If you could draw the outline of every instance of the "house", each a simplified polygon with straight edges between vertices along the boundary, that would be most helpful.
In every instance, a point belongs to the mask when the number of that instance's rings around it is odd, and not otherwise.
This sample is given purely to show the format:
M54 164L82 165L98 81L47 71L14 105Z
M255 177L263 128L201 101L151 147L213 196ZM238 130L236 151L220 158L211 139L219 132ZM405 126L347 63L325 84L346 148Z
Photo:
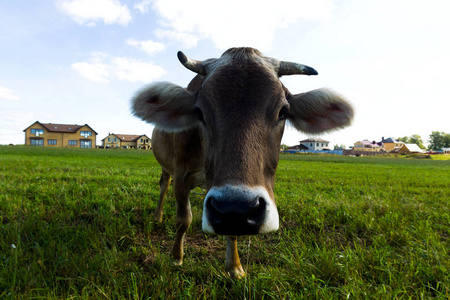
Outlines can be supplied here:
M365 140L359 141L355 143L354 144L353 151L356 152L361 151L376 152L380 152L382 151L382 147L377 143L374 141L372 141L372 142L366 139Z
M287 148L284 152L294 153L299 151L306 152L316 152L326 150L330 150L328 147L329 143L330 142L319 138L308 138L310 139L303 140L299 142L301 144L293 146Z
M125 148L146 149L151 149L151 140L148 136L144 135L140 135L118 134L111 133L102 140L102 144L103 148Z
M300 149L304 149L308 151L316 152L317 151L330 150L328 146L330 142L323 139L317 138L310 138L305 140L300 141L300 145L298 146Z
M97 133L87 124L83 125L69 124L62 124L42 123L37 121L24 130L25 134L25 145L50 147L96 148L96 139Z
M416 144L403 144L403 146L399 149L399 153L421 153L424 151Z
M397 152L402 148L405 143L401 141L396 140L392 138L387 138L386 140L383 136L382 139L378 144L379 145L387 152Z
M289 147L288 147L285 149L279 149L284 153L290 153L292 154L297 153L301 151L306 152L308 149L303 145L297 145Z
M306 146L302 145L296 145L294 146L289 147L285 150L292 151L304 151L309 149Z
M370 141L366 139L361 141L355 142L352 151L353 153L358 152L370 152L380 154L387 152L402 153L418 153L423 152L421 148L415 144L407 144L401 141L396 140L392 138L384 139L384 136L380 142Z

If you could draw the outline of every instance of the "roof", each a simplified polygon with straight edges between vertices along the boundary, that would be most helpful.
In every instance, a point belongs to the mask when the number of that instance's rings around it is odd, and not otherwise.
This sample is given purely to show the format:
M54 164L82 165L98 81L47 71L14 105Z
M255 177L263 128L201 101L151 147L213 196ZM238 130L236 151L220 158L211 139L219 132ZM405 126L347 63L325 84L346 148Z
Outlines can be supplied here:
M372 141L372 142L368 140L361 140L363 141L358 141L354 144L359 143L366 145L372 145L376 146L374 145L380 146L374 141Z
M358 141L354 144L359 143L366 145L369 145L374 147L378 147L381 146L376 143L377 142L367 140L366 138L365 140L359 141Z
M416 144L406 144L402 147L406 147L410 152L422 152L422 149Z
M74 124L75 125L65 124L61 124L43 123L39 123L49 131L52 132L69 132L74 133L79 130L82 126Z
M42 123L38 121L37 121L31 125L24 130L25 131L30 127L37 123L43 126L47 131L52 132L58 132L75 133L81 128L85 126L88 126L96 135L97 133L87 124L83 125L71 124L60 124L46 123Z
M381 143L404 143L401 141L396 140L393 138L388 138L387 139L383 139L383 140L379 142Z
M308 138L308 139L300 141L300 143L313 142L330 142L328 141L323 139L317 138Z
M127 142L136 141L138 138L142 136L143 135L136 135L120 134L114 134L122 141Z
M124 142L132 142L136 141L141 137L146 136L145 134L143 135L139 135L121 134L116 134L112 133L109 135L107 136L113 135L117 137L120 140ZM106 137L102 140L104 140L108 137Z

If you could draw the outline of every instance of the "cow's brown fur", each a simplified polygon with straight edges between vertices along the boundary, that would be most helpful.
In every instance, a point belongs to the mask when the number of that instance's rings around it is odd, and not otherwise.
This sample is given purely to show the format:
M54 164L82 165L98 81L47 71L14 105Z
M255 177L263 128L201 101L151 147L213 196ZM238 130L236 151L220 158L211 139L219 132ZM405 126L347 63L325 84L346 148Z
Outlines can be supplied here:
M278 162L280 145L287 117L297 129L311 133L324 132L349 125L353 114L352 108L342 97L331 91L322 89L296 95L291 95L278 78L278 61L263 56L259 51L249 48L237 48L226 51L220 59L208 61L204 68L206 76L198 75L193 79L186 90L170 83L159 83L148 86L133 99L133 109L135 114L143 119L156 124L152 139L154 153L163 170L160 197L155 216L157 222L162 222L162 210L165 196L172 176L177 204L177 232L172 254L177 264L182 264L184 235L190 225L192 218L189 201L190 190L198 186L202 186L208 189L230 185L250 187L263 187L267 192L271 202L275 205L275 198L273 192L276 167ZM236 236L228 236L226 268L231 277L241 277L244 273L237 252Z

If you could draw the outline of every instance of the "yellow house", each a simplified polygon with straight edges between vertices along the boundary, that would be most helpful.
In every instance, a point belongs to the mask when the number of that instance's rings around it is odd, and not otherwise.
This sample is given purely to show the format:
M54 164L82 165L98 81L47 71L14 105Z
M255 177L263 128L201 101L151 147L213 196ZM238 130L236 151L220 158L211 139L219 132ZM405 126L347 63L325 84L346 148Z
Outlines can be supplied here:
M381 146L376 143L377 142L372 142L368 140L364 140L354 143L353 151L364 151L375 152L379 152L382 150Z
M383 148L386 152L399 151L405 144L404 142L396 140L392 138L383 139L385 138L383 136L381 143Z
M25 145L41 146L48 147L62 147L85 148L95 148L96 144L96 138L97 134L88 124L81 125L42 123L37 121L24 130L25 134Z
M101 141L104 148L125 148L146 149L151 149L151 140L148 136L144 135L139 135L117 134L111 133Z

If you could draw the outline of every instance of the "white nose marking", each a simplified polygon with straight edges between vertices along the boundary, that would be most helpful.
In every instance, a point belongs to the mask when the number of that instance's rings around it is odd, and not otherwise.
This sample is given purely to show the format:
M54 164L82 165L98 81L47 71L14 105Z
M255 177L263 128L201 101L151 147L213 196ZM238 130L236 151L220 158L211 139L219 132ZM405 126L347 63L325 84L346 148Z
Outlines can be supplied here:
M209 213L206 205L211 199L224 198L229 199L230 207L235 206L240 201L246 201L244 199L249 199L250 202L254 199L262 199L259 201L264 201L265 209L260 226L257 233L260 234L275 231L279 228L279 218L277 209L273 199L269 195L266 189L262 186L252 187L237 185L226 185L221 187L214 187L210 189L205 198L203 209L202 226L203 231L207 233L216 233L210 219L211 215ZM222 205L227 205L225 201Z

